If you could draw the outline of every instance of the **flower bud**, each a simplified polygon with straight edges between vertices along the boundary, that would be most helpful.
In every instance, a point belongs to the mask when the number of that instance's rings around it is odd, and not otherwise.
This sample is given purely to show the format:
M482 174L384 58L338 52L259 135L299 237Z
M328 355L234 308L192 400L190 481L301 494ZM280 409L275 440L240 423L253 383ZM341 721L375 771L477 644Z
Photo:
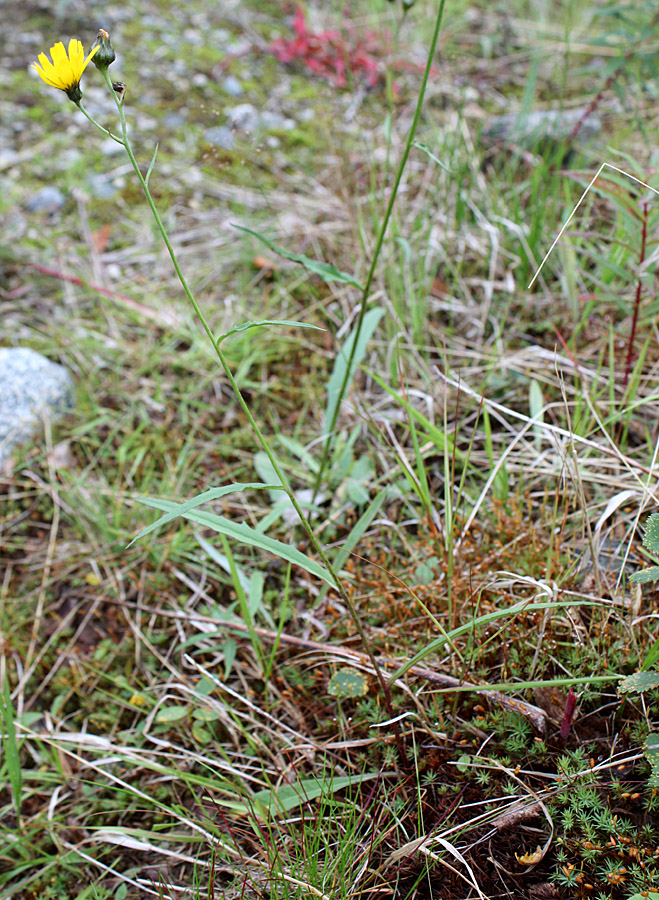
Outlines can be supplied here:
M99 29L97 36L92 48L99 47L93 58L93 62L100 71L105 70L116 58L115 52L110 41L109 35L104 29Z

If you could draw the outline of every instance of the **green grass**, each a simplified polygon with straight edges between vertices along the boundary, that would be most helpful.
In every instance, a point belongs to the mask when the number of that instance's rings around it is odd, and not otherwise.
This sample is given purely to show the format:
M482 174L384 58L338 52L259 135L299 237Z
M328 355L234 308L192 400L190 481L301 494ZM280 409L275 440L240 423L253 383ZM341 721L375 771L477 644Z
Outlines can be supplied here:
M364 284L413 113L436 6L416 1L392 44L386 34L400 23L400 5L365 0L352 8L346 40L367 39L388 80L366 92L336 90L298 65L286 69L264 50L264 42L290 33L290 17L276 4L216 16L215 25L255 47L213 76L223 51L192 38L204 4L159 4L160 27L143 35L134 18L117 21L112 35L122 58L111 71L128 82L127 116L148 126L137 130L136 153L144 166L162 139L151 185L187 277L216 337L249 320L299 322L321 330L278 325L235 331L222 344L229 367L345 589L391 694L386 698L341 595L290 559L318 558L282 490L216 491L210 504L152 530L157 515L212 488L277 480L185 299L122 156L108 157L83 119L25 73L32 56L81 24L24 9L20 32L42 31L43 41L10 49L20 171L2 172L4 215L15 216L16 238L0 258L4 345L25 344L70 367L78 383L76 411L23 449L0 477L0 729L0 898L267 897L466 897L555 885L556 896L628 900L656 886L657 794L643 747L657 727L657 691L618 693L619 680L640 670L656 639L657 594L631 586L627 574L647 564L637 527L653 509L656 461L655 196L630 179L605 169L530 291L527 284L601 162L608 161L653 186L655 113L650 4L597 13L586 4L515 2L507 10L451 4L420 124L370 287L367 332L347 373L361 293L351 283L328 281L232 226L244 225L290 253L332 265ZM544 108L584 108L602 88L600 142L518 144L485 137L493 115ZM238 137L233 151L209 152L202 134L241 101L280 111L298 121L292 132ZM51 216L24 212L29 195L48 182L68 194L64 209ZM337 3L307 9L310 29L336 28L344 7ZM116 178L114 197L100 202L86 193L87 170ZM576 717L564 742L559 734L570 685L579 696ZM216 532L220 517L247 531L251 544ZM245 95L229 98L222 86L224 71L243 80ZM353 697L334 690L347 667L360 686ZM189 121L167 133L164 118L183 107ZM638 323L630 365L627 359L639 283ZM92 114L97 72L84 74ZM186 92L185 79L200 71L209 77ZM642 266L642 203L649 205Z

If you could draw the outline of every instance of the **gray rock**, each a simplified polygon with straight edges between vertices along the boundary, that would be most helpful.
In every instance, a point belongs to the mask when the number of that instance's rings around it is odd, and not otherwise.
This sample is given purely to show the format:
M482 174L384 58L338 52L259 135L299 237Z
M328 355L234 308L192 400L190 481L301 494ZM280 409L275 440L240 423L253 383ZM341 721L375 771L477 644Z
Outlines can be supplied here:
M115 195L117 190L112 180L102 173L90 173L87 177L88 186L91 195L100 199L109 199Z
M229 121L232 126L247 132L253 132L259 123L259 112L253 104L247 103L243 103L225 110Z
M29 199L26 204L27 211L35 213L54 212L60 209L64 206L66 199L63 193L57 187L51 186L46 186L40 190Z
M569 137L572 130L586 113L586 107L572 110L534 110L524 115L518 114L508 114L494 118L483 130L483 135L487 140L510 142L528 146L542 140L560 141ZM602 129L601 119L595 114L591 114L583 121L577 138L582 142L587 141L600 133Z
M277 112L269 110L259 111L253 104L245 103L224 110L232 127L239 129L247 133L253 133L261 129L266 131L277 130L290 130L296 127L295 121Z
M163 124L170 132L178 129L185 125L186 120L184 116L177 112L171 112L166 115L163 120Z
M45 417L54 421L73 406L73 379L66 368L51 361L30 348L0 348L0 466L9 459L14 448L31 439L41 426Z
M279 113L270 111L264 111L260 118L260 123L263 128L267 130L281 130L288 131L296 128L296 122L292 119L285 116Z
M235 141L235 137L231 130L225 126L216 126L205 131L203 135L204 139L209 143L222 149L229 150L233 148Z
M101 141L99 147L102 153L106 156L116 156L123 155L125 151L124 147L113 139L109 137Z
M0 147L0 170L6 169L18 162L20 158L18 153L9 147Z
M244 92L243 84L233 75L229 75L223 80L222 87L225 92L230 96L235 97L241 96Z

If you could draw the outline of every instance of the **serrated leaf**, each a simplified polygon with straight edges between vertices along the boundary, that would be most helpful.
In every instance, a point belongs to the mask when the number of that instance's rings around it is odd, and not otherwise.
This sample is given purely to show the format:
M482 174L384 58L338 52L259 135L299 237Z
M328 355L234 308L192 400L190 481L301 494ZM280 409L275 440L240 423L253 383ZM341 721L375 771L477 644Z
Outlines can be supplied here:
M645 533L643 539L643 546L652 552L659 553L659 513L654 513L649 516L645 524Z
M638 672L626 677L619 683L618 688L619 693L642 693L653 688L659 687L659 673L643 671Z
M314 260L300 254L292 253L274 244L259 233L244 226L234 224L234 227L251 235L280 256L302 265L309 271L319 276L327 283L338 282L352 285L362 291L363 287L352 275L339 270L333 265Z
M630 581L635 584L642 584L659 581L659 566L653 566L634 573L630 576Z
M360 697L366 694L368 690L368 682L366 676L355 669L348 667L344 667L334 674L328 685L328 694L341 698L353 698Z
M163 706L158 711L155 718L155 721L160 724L171 724L180 721L188 715L189 709L187 706Z

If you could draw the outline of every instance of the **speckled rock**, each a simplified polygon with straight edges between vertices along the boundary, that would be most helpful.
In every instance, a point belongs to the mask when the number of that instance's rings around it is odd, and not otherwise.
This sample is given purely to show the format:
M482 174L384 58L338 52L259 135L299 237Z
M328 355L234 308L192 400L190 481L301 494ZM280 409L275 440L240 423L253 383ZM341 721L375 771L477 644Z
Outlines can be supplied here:
M42 427L44 416L54 420L73 407L73 379L66 368L51 361L30 348L0 348L0 466L7 461L15 447L31 439Z

